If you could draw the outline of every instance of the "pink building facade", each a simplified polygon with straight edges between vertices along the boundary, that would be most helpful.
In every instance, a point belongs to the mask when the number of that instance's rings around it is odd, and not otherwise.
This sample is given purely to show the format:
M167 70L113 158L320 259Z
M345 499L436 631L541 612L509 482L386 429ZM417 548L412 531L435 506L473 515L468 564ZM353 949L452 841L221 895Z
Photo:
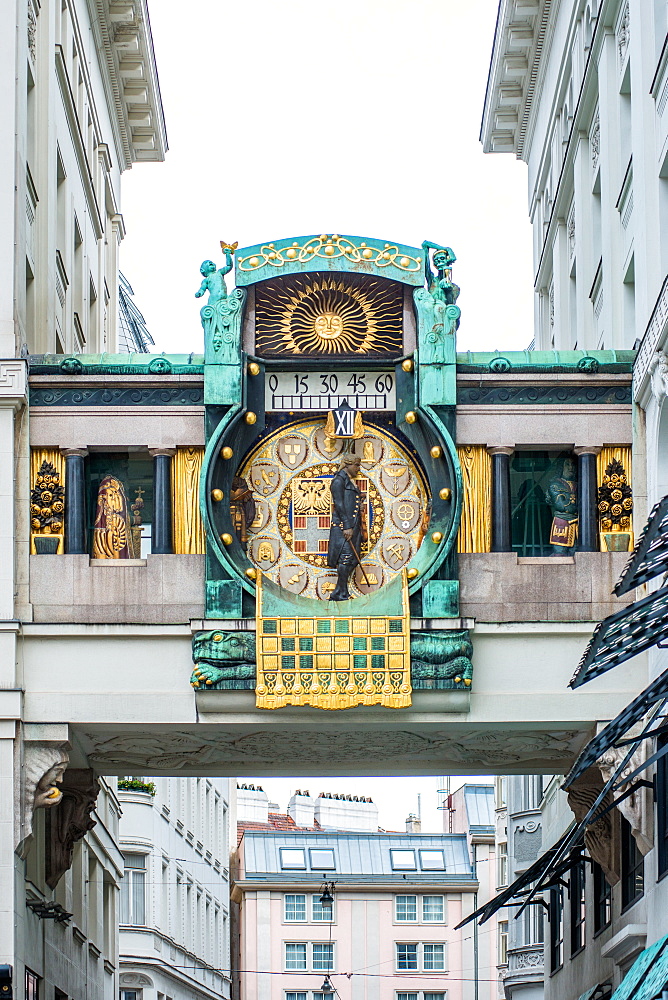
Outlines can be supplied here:
M497 996L495 960L486 954L482 963L470 927L463 932L454 930L459 921L475 908L478 885L471 859L470 840L465 833L430 834L380 832L373 803L321 798L314 801L308 794L292 798L288 815L255 813L253 821L239 823L240 840L232 896L240 948L233 969L238 1000L326 1000L337 995L342 1000L474 1000L491 1000ZM320 901L326 885L334 899L331 904ZM476 965L479 969L477 994L474 981ZM357 824L354 830L339 828L344 824Z

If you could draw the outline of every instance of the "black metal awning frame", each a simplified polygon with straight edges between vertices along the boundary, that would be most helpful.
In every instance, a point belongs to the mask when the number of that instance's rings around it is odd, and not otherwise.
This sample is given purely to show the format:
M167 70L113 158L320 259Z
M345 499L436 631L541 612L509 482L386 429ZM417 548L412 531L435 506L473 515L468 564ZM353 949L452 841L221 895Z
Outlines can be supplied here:
M569 686L576 688L655 645L668 636L668 590L667 586L615 613L598 624L586 648Z
M668 573L668 496L661 499L654 507L618 582L614 588L614 594L620 596L662 574Z

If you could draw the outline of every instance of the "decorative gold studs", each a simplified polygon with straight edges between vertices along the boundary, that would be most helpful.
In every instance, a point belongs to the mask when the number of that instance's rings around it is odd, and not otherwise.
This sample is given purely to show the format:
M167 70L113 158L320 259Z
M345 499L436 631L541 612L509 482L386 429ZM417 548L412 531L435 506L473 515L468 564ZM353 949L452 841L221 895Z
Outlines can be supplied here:
M222 490L216 488L211 491L211 496L214 501L219 502L223 500L224 494Z
M465 678L464 680L464 684L468 687L470 687L472 682L471 683L471 678Z
M442 450L440 446L436 445L430 449L430 454L432 458L437 459L442 456Z
M444 488L439 491L439 495L442 500L447 501L451 500L452 492L450 488Z
M232 458L234 453L232 447L226 446L221 450L221 454L224 459L228 460Z
M251 567L251 568L246 569L245 573L248 578L252 580L255 580L257 576L257 572L256 569Z
M417 420L417 414L413 411L408 411L405 416L406 423L410 424L414 424Z
M432 541L436 544L438 544L442 541L443 537L442 533L438 531L436 531L432 533L431 537Z
M418 575L419 572L417 568L413 567L412 567L408 569L407 574L408 579L415 579Z
M224 545L227 546L231 545L233 541L233 536L228 533L224 533L220 536Z
M413 360L410 358L408 358L403 361L401 366L403 370L408 373L412 371L414 366Z
M255 362L250 362L248 365L248 374L255 376L260 373L260 366Z
M223 640L223 636L222 633L218 632L214 634L212 638L214 642L219 642Z
M245 421L248 425L252 425L256 423L257 419L257 415L252 411L248 411L245 415Z

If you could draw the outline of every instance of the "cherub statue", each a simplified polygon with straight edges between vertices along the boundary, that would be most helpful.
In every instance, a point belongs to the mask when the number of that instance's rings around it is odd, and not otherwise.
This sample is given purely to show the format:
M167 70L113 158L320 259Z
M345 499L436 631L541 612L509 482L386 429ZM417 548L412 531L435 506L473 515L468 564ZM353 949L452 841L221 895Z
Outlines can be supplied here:
M228 297L225 276L232 268L232 256L237 244L229 245L221 242L221 248L225 254L226 262L222 268L218 269L213 261L205 259L200 268L203 279L195 297L202 297L208 290L209 296L207 304L199 311L205 335L205 349L208 355L211 349L218 362L236 362L239 353L240 343L241 313L245 295L244 289L234 289Z
M224 276L232 269L232 255L231 251L228 247L225 251L226 263L224 267L217 269L215 263L210 260L205 260L200 267L200 273L204 276L199 289L195 294L196 298L202 297L207 290L209 294L208 305L227 298L227 290Z
M454 334L459 325L460 311L456 304L460 289L451 281L451 265L457 260L452 249L424 240L422 247L425 251L425 278L427 287L416 289L414 293L414 299L418 315L419 346L420 358L423 363L444 363L455 348L447 343L447 336ZM429 251L434 249L433 261L438 271L432 271Z

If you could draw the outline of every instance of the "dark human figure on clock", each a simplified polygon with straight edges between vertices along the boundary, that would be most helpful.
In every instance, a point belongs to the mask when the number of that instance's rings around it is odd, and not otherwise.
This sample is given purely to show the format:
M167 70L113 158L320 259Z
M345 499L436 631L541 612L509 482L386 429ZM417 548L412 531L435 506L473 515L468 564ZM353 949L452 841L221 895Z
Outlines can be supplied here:
M337 584L329 599L335 601L349 600L351 596L348 589L348 581L358 562L363 531L362 510L362 496L354 481L360 470L361 458L353 454L347 454L342 457L339 469L331 480L332 510L327 559L328 566L337 570Z

